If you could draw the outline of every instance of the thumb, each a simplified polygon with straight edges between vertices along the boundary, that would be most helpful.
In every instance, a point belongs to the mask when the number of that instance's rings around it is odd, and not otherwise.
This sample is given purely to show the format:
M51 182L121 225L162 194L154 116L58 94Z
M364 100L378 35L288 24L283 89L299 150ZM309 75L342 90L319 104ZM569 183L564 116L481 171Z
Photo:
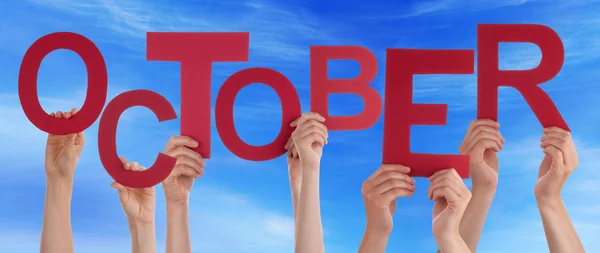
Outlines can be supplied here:
M562 174L564 171L564 160L562 152L554 146L550 145L543 150L543 152L552 157L552 164L550 170L554 173L558 175Z
M72 133L67 135L68 139L70 142L74 142L75 138L77 137L77 133Z
M114 182L109 185L113 188L117 189L120 192L124 190L125 190L126 187L120 184L121 183Z

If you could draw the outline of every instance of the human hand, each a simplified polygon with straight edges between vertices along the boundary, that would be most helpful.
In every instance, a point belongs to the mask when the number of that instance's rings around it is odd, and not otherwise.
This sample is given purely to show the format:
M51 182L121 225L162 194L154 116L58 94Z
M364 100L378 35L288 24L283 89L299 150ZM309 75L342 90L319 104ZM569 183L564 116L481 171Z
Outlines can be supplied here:
M58 135L48 134L45 156L45 169L48 178L62 178L71 179L73 178L75 169L79 158L83 149L85 140L83 131L79 133L74 133L66 135ZM60 119L67 120L77 113L77 109L73 108L70 112L62 112L50 113L50 116Z
M191 138L184 136L176 136L171 137L165 148L164 153L177 159L176 165L175 166L171 173L162 183L167 203L178 205L183 205L187 204L194 180L198 178L205 173L204 168L206 164L200 154L191 149L196 147L200 144Z
M304 113L300 118L298 118L289 125L296 128L292 134L293 143L297 150L299 159L304 169L318 169L322 153L322 148L327 142L328 135L326 126L323 124L325 118L314 112Z
M373 233L387 235L393 230L392 217L396 209L396 199L400 197L411 197L416 189L414 185L415 180L409 177L410 168L400 165L383 165L373 173L363 184L361 189L367 215L367 233Z
M146 188L128 188L114 181L110 186L118 190L119 195L119 199L127 217L130 221L144 223L153 223L156 205L156 194L154 186ZM127 162L124 156L121 159L125 170L136 171L143 171L147 169L136 162Z
M433 220L432 229L437 241L443 240L460 238L459 229L460 222L471 197L471 193L464 183L462 179L454 169L445 169L435 173L429 178L430 186L427 192L429 199L435 201L433 211Z
M497 154L503 147L505 140L500 133L498 129L500 125L494 121L486 119L481 119L472 121L469 127L464 139L459 148L460 154L470 155L470 172L473 184L473 189L481 188L486 189L496 189L498 182L498 171L499 167Z
M578 165L578 157L575 146L570 133L557 127L543 128L544 136L540 139L541 143L540 147L542 148L545 155L542 161L539 169L538 178L534 191L535 195L538 200L547 199L555 199L560 198L561 191L567 179Z
M288 169L290 180L291 183L296 183L301 184L302 174L300 161L298 151L293 141L292 137L290 137L285 147L287 151L286 155L287 159Z

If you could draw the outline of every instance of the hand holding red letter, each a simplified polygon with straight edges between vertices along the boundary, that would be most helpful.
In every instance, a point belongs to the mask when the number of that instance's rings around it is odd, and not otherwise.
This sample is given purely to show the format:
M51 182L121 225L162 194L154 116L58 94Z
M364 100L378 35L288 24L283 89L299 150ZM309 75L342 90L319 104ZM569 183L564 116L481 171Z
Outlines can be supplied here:
M193 150L194 148L198 147L199 143L191 138L183 136L174 136L169 141L165 148L164 153L177 159L176 165L170 175L162 183L167 202L181 205L186 204L195 179L204 174L204 166L206 165L200 154Z
M470 155L470 174L472 178L474 188L496 189L498 181L498 173L499 167L497 154L503 147L505 140L500 133L498 129L500 125L493 120L473 120L468 129L464 139L458 150L462 154Z
M77 163L84 146L85 140L83 132L73 133L66 135L59 135L49 134L47 140L45 165L47 176L53 178L67 178L72 180ZM60 119L68 120L78 112L78 110L74 108L69 112L62 112L50 113L50 116Z
M578 156L571 135L568 131L555 127L543 128L544 135L541 139L541 146L545 155L540 166L538 180L535 189L535 195L538 199L543 198L560 198L561 191L567 179L578 165Z
M291 126L296 128L292 134L292 138L295 146L298 151L299 159L304 169L318 169L321 159L323 146L327 143L328 134L327 129L323 123L326 119L315 112L310 112L304 114L298 119L291 123Z
M459 234L459 228L461 219L468 204L471 198L471 193L464 183L462 179L454 169L447 169L436 172L429 179L431 185L427 192L430 199L434 201L432 230L439 248L441 252L471 252Z

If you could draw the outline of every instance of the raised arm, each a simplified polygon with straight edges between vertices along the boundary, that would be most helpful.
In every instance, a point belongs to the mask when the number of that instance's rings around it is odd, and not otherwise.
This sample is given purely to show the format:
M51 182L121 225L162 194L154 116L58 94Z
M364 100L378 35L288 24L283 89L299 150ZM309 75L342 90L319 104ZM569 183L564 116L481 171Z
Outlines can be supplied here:
M468 203L471 198L471 193L464 183L462 179L454 169L447 169L436 172L428 179L431 183L427 192L429 199L434 200L432 230L440 252L445 253L470 253L469 248L461 236L459 231L461 221Z
M396 200L400 197L411 197L416 189L414 185L415 181L406 174L410 172L410 168L399 165L382 165L379 169L374 172L363 184L361 191L363 196L367 217L367 222L364 236L359 249L358 253L384 253L388 242L389 236L392 231L392 218L396 208Z
M585 250L571 221L561 196L562 189L568 178L578 165L578 156L570 133L562 129L555 127L551 127L543 129L544 136L541 139L541 146L545 155L541 163L539 171L539 177L534 191L536 198L538 207L542 220L550 252L555 253L567 252L574 253L583 253Z
M156 253L156 248L155 218L156 200L156 193L154 187L144 188L129 188L115 182L110 185L118 191L120 201L128 221L132 242L132 253ZM134 162L126 162L124 156L121 160L126 170L137 171L142 171L147 169Z
M323 232L320 211L319 181L320 163L323 147L327 142L328 135L326 127L322 123L326 120L321 116L313 112L302 115L298 120L293 122L291 126L296 128L292 135L293 141L298 153L302 169L302 176L301 189L299 197L297 215L295 225L295 234L296 238L295 253L320 253L324 252Z
M44 205L44 213L41 239L40 252L47 253L70 253L74 252L74 247L70 217L70 213L72 192L74 172L81 153L84 146L84 134L83 132L64 135L48 135L45 157L46 185L46 193ZM50 115L60 119L67 120L78 112L75 108L69 112L61 113L63 112L51 113Z
M289 177L291 192L293 206L294 220L296 220L297 214L298 204L300 196L302 180L302 170L297 150L295 146L291 137L290 137L285 147L287 151L287 155L286 153L288 167Z
M164 153L177 159L176 165L170 175L163 181L162 185L165 193L167 214L167 228L166 253L191 253L192 251L189 221L189 196L195 179L199 178L204 172L205 162L199 154L191 149L196 147L200 144L191 138L183 136L175 136L171 138L166 146Z
M470 125L463 141L459 148L460 153L470 155L470 173L472 180L472 197L466 209L460 225L460 232L461 236L472 252L476 252L479 240L483 230L487 215L493 200L498 182L498 174L499 166L497 154L503 147L505 140L500 133L498 129L500 125L496 122L491 120L475 120Z

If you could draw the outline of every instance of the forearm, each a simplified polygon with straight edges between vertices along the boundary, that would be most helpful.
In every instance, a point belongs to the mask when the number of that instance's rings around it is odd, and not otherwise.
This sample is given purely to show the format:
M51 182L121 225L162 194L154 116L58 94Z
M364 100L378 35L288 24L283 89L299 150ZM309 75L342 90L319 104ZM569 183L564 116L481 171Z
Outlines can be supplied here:
M578 253L583 253L585 251L581 242L571 221L565 206L561 198L555 198L553 199L538 199L537 202L539 211L541 216L548 245L551 253L567 252Z
M457 232L456 235L454 235L446 237L435 238L437 244L439 248L438 252L445 253L471 253L470 249L469 248L465 242Z
M294 220L296 220L297 216L298 209L298 205L300 196L301 182L297 181L299 180L291 179L290 177L290 184L291 192L293 207Z
M386 249L389 237L389 234L385 233L378 233L370 232L370 229L367 227L363 238L359 248L358 253L384 253Z
M469 248L471 252L476 252L477 247L483 230L487 215L495 195L495 189L491 188L477 188L475 185L472 192L472 197L465 211L460 224L460 235Z
M166 249L166 253L191 253L192 251L190 234L189 219L189 203L186 202L184 205L167 203L167 230Z
M308 168L304 167L303 171L302 188L299 201L296 224L296 238L295 253L315 253L324 252L323 234L320 211L319 188L319 168Z
M73 180L64 178L54 179L48 178L46 186L46 193L44 205L44 214L41 239L41 252L48 253L70 253L74 252L73 239L70 218L70 209L72 193Z
M155 223L142 223L129 220L129 225L132 241L132 253L156 253L156 244Z

